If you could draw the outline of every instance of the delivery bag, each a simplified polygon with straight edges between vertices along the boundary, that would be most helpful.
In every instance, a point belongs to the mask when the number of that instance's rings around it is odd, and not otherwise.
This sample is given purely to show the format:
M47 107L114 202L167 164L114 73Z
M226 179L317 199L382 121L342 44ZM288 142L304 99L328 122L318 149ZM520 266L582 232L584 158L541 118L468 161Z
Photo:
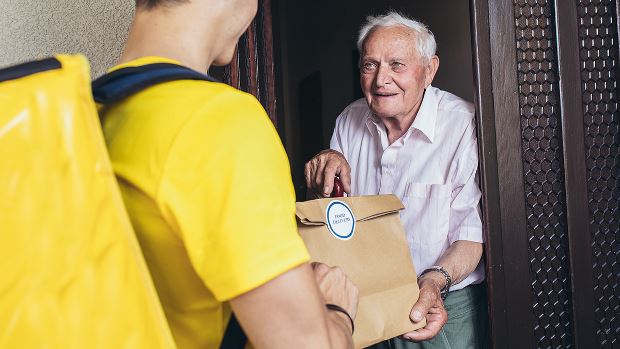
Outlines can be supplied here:
M356 348L362 348L425 326L425 322L412 323L409 314L419 295L417 279L399 214L404 207L395 195L376 195L339 198L320 199L297 203L297 219L299 232L305 242L313 260L342 268L347 275L356 285L361 293L355 325L354 342Z

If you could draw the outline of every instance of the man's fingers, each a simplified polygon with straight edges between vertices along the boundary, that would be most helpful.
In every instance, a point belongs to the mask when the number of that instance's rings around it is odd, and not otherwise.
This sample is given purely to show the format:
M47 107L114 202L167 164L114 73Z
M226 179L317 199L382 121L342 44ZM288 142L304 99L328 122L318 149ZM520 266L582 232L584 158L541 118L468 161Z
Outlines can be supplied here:
M416 341L416 342L421 341L428 340L434 338L438 334L442 327L439 323L430 323L425 327L405 334L401 336L407 340Z
M338 167L334 165L334 161L329 161L324 168L323 175L323 192L322 192L324 196L329 196L333 189L333 185L338 169Z
M322 194L324 194L324 185L323 174L326 162L323 156L319 156L317 159L318 163L313 174L313 187L317 193Z
M445 309L440 303L436 306L432 307L426 315L427 322L424 328L419 329L402 335L405 340L420 341L428 340L435 337L439 333L441 329L447 321L448 317L447 311Z
M312 188L312 160L305 164L304 169L304 175L306 183L307 188Z
M319 165L320 161L319 157L316 156L307 162L304 168L304 174L306 181L306 185L308 189L314 193L319 192L316 188L316 179L317 169Z
M331 149L322 151L305 164L304 171L304 175L307 187L312 189L322 197L329 197L334 187L334 178L339 175L343 183L343 188L345 192L350 194L351 191L350 186L351 181L350 174L350 167L342 154Z
M420 291L419 299L412 308L410 314L410 318L413 322L417 322L421 321L431 308L437 301L437 295L430 289L426 288L422 288Z
M343 184L343 188L346 193L350 195L351 193L351 171L350 166L346 162L341 168L339 174L340 179Z

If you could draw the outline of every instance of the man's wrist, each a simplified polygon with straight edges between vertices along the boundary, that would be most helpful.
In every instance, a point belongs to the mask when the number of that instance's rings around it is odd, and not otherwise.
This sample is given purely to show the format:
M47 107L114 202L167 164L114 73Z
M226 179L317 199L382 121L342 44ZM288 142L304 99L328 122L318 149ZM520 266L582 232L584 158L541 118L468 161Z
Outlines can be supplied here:
M440 266L433 266L426 269L420 274L420 278L422 282L420 282L421 288L425 277L429 280L432 280L439 289L442 300L445 300L447 296L452 283L452 279L450 275L447 270ZM443 282L439 281L443 278Z
M438 291L442 289L445 285L446 281L444 276L437 272L428 272L430 273L426 273L419 278L419 283L420 287L425 287L428 285L437 288Z

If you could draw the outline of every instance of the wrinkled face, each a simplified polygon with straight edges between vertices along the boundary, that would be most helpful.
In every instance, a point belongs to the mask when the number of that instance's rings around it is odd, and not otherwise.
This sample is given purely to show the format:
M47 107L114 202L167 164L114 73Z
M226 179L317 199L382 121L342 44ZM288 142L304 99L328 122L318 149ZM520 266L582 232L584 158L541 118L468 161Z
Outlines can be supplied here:
M416 113L421 103L425 88L431 83L434 73L427 62L422 59L415 48L415 34L405 27L396 26L394 27L379 27L374 29L365 40L362 49L362 56L360 62L361 86L369 107L374 114L380 118L395 118L402 120Z

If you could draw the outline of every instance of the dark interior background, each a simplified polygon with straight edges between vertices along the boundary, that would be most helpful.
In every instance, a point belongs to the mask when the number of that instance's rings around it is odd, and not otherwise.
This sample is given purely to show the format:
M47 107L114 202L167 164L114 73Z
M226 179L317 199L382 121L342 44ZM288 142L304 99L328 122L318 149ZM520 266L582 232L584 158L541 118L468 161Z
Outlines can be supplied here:
M350 0L281 1L274 3L274 45L277 79L281 84L279 94L279 122L282 127L281 134L291 162L293 177L299 199L304 199L303 166L307 160L319 151L328 147L336 117L350 103L360 97L356 42L358 30L367 15L384 13L390 10L396 10L427 24L437 39L440 66L433 85L453 93L469 101L473 101L474 93L471 46L469 2L460 0L394 0L390 1Z

